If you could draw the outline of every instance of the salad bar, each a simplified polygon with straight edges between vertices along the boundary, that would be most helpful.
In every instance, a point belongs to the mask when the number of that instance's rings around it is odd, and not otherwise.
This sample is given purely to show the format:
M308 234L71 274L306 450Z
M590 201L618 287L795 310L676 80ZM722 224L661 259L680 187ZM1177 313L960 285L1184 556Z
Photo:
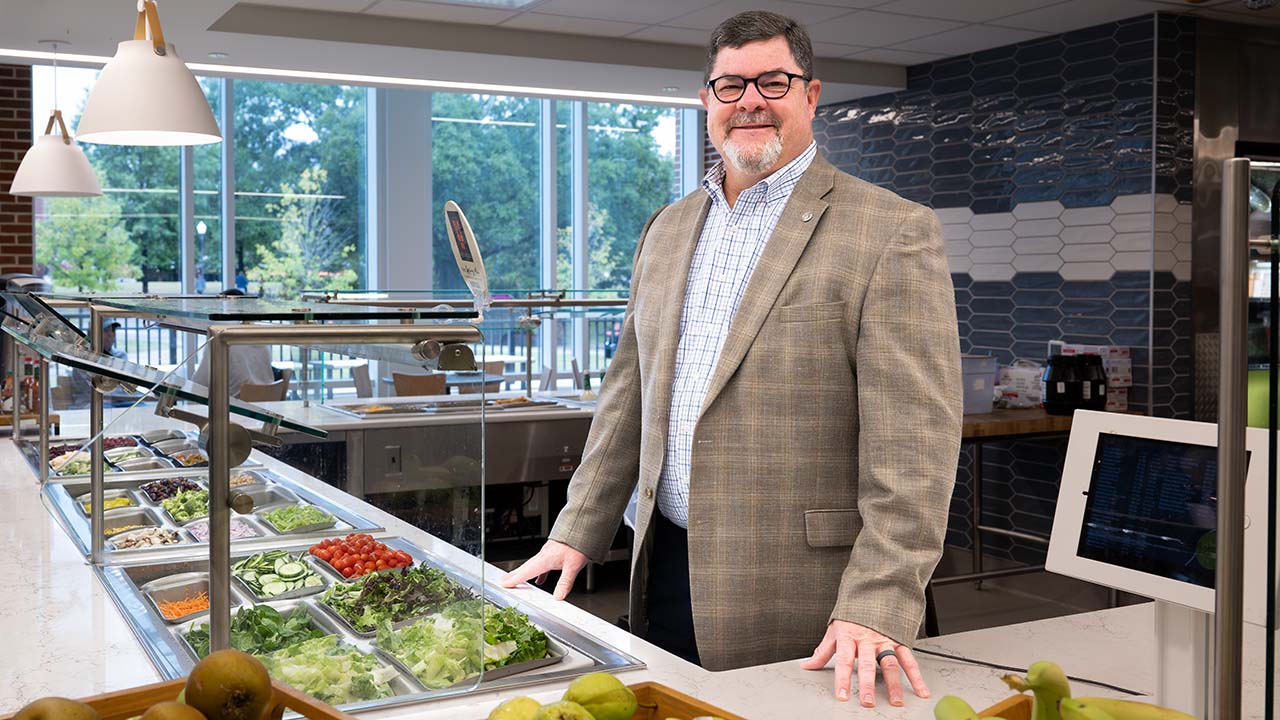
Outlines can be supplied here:
M203 545L209 541L209 494L206 469L165 469L114 473L106 476L103 503L107 549L113 552L140 550L152 551L172 546ZM381 529L363 518L252 462L232 471L231 487L253 499L253 512L231 518L232 541L250 542L273 538L331 534ZM90 484L87 477L59 477L51 479L43 489L51 505L84 553L90 552Z
M276 539L271 548L254 552L233 551L231 647L258 656L273 677L319 699L350 710L421 701L476 688L499 689L574 677L590 672L642 667L638 660L617 651L536 609L522 608L502 589L481 586L473 576L435 559L407 540L353 533L344 538L307 543ZM204 557L128 560L96 570L164 678L183 677L210 649L208 611L209 565ZM369 548L379 544L383 563L409 558L406 564L361 573L345 573L323 557L337 547Z

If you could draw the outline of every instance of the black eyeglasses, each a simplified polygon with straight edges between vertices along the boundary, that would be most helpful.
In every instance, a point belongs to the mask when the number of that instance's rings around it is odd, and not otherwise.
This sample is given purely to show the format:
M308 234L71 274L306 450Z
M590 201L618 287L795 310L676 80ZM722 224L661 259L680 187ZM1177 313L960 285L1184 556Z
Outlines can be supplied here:
M718 100L723 103L735 102L743 96L749 84L754 84L761 96L767 99L780 99L788 93L793 79L810 80L808 76L782 71L772 71L750 78L734 75L725 75L712 79L706 83Z

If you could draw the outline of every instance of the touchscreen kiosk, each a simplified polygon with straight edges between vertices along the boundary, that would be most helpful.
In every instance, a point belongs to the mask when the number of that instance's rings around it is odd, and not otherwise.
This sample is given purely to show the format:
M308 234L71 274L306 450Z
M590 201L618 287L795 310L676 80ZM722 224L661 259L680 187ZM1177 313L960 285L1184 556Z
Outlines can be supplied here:
M1208 709L1208 682L1212 669L1212 621L1217 545L1217 428L1215 424L1079 410L1074 416L1046 564L1049 571L1156 599L1157 639L1160 668L1158 695L1161 704L1203 717ZM1247 430L1244 617L1246 622L1265 627L1267 514L1266 435L1261 429Z

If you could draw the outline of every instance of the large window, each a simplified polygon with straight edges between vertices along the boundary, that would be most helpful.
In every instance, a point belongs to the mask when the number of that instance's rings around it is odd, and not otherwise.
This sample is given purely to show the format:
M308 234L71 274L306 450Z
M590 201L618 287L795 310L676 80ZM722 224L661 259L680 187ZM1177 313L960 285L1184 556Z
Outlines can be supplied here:
M222 148L221 143L193 146L193 244L194 286L187 290L202 294L217 294L223 290L222 256L223 242L221 202ZM200 78L200 84L216 118L221 116L223 82L216 78Z
M435 93L432 97L433 280L435 289L464 289L443 222L438 222L445 202L453 199L463 209L481 248L491 289L535 288L540 286L540 266L539 101L530 98L467 94Z
M273 81L235 81L234 88L236 232L236 275L243 273L251 290L271 296L296 297L304 290L346 289L362 287L366 284L366 93L363 88Z
M56 291L175 292L179 278L179 150L172 148L81 144L98 177L105 194L97 198L38 198L34 207L35 273L47 276ZM58 102L68 126L74 132L97 70L60 67L58 75ZM43 133L49 110L55 106L53 68L37 65L33 69L33 129L35 134Z
M649 106L591 103L588 107L588 183L590 203L588 216L589 244L588 282L591 289L625 289L629 286L632 263L639 235L649 217L659 208L682 195L676 167L678 110Z

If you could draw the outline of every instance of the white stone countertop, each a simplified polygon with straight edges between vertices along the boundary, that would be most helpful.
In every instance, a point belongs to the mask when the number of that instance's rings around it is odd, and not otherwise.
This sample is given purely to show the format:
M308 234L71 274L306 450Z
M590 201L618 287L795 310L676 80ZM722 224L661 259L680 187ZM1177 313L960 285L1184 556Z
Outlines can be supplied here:
M159 679L143 650L84 559L42 503L36 479L11 443L0 439L0 534L6 541L6 552L0 554L0 633L5 651L0 654L0 712L11 711L32 700L47 695L79 697L150 683ZM648 668L619 674L625 682L656 681L748 718L813 719L860 717L931 719L933 700L908 697L905 707L890 708L882 686L874 710L834 700L832 670L805 672L793 661L715 673L693 666L568 603L555 601L543 590L526 586L513 591L523 599L646 663ZM1022 667L1038 659L1054 659L1069 673L1149 693L1155 689L1153 606L1146 604L922 640L921 648ZM482 720L499 701L516 694L529 694L543 702L558 698L567 683L561 682L497 693L479 692L417 705L361 713L361 717L427 720ZM919 655L934 698L947 694L961 695L979 709L1009 696L996 670L954 660ZM460 550L260 453L257 457L270 468L384 525L390 533L403 536L429 551L455 563L468 557ZM1246 717L1261 717L1261 632L1246 635ZM503 571L487 565L486 580L495 582ZM1116 695L1113 691L1091 688L1081 694Z

